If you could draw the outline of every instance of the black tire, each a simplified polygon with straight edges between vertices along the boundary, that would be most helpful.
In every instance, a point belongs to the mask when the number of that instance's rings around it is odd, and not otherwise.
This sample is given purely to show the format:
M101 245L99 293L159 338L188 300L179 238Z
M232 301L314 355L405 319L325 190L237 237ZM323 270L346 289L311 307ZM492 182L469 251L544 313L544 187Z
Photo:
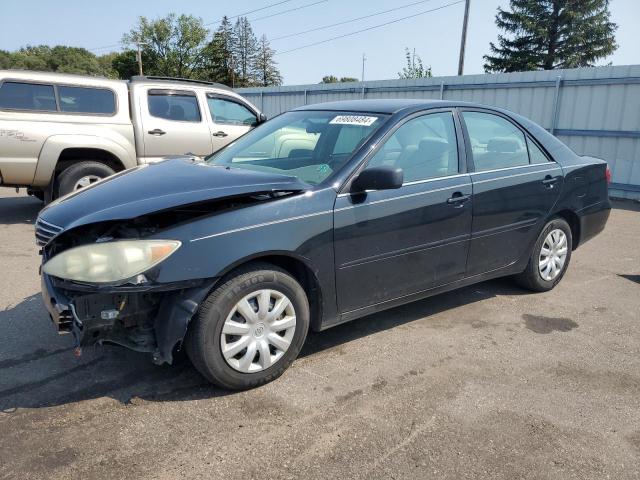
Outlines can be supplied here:
M544 292L553 289L561 280L569 267L572 250L572 235L571 228L565 220L559 217L555 217L546 224L539 236L531 252L526 269L515 277L516 282L524 288L537 292ZM567 239L567 253L565 261L559 274L553 280L546 280L541 276L538 265L541 250L544 242L549 233L554 229L559 229L563 231Z
M208 380L226 389L241 390L259 386L278 378L290 365L298 355L305 341L310 321L309 304L304 290L296 280L285 271L273 265L265 263L257 263L239 269L227 278L205 299L189 326L185 341L186 351L195 368ZM278 290L289 298L295 310L296 318L295 331L290 345L279 360L266 369L253 373L242 373L231 367L224 358L220 341L225 320L238 301L248 294L261 289Z
M60 197L72 192L77 182L84 177L91 176L98 177L102 179L114 174L114 170L105 164L94 161L81 161L71 165L65 169L57 176L54 187L54 198Z
M40 190L35 190L30 192L30 195L39 200L42 202L44 202L45 198L45 192Z

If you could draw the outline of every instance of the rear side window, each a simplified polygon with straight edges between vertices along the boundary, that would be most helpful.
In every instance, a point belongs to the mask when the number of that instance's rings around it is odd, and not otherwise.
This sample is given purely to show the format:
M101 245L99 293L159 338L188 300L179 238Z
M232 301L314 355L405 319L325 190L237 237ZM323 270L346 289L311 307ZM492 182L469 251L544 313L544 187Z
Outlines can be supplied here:
M7 109L12 109L42 111L57 111L54 88L52 85L38 84L18 82L4 82L0 87L0 108Z
M497 115L478 112L463 112L463 116L471 143L474 165L477 172L511 167L529 165L529 160L525 136L519 128L509 121Z
M114 93L111 90L99 88L67 86L58 86L58 91L60 106L60 111L72 113L105 114L114 114L116 110L116 105Z
M207 101L211 116L213 122L217 124L252 126L257 123L257 119L254 113L244 106L236 102L213 96L207 96Z
M190 91L174 90L165 90L156 89L148 91L148 103L149 113L155 117L173 121L194 122L201 122L201 117L196 94Z
M537 145L527 136L527 141L530 159L531 164L542 164L550 162L547 157Z

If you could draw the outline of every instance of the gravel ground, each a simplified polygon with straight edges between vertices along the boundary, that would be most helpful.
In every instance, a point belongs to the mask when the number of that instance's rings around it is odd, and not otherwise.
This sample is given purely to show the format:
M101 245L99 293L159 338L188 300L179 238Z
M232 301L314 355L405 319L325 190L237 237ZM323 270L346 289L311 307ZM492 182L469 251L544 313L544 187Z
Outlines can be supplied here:
M631 203L617 203L605 232L575 252L567 275L553 292L531 295L505 280L491 281L381 313L310 336L300 357L280 380L252 391L231 393L211 387L188 365L155 367L146 356L111 347L87 349L79 360L72 355L72 339L55 334L39 298L38 255L33 239L33 223L40 203L9 189L0 189L0 474L0 479L365 478L502 478L605 479L640 478L640 207Z

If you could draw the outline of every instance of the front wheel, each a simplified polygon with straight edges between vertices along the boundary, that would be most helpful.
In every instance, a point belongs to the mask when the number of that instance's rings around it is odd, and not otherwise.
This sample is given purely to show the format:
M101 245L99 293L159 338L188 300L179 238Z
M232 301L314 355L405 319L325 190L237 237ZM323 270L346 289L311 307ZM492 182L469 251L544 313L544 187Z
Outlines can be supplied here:
M205 301L189 327L185 341L187 354L198 371L210 381L224 388L233 389L247 389L267 383L280 376L298 355L305 340L309 324L309 305L305 292L298 282L285 271L269 264L259 264L238 271L213 291Z
M570 226L564 219L557 217L547 223L538 238L531 253L526 269L520 274L515 277L518 284L530 290L540 292L552 290L563 277L569 265L572 249L572 234Z

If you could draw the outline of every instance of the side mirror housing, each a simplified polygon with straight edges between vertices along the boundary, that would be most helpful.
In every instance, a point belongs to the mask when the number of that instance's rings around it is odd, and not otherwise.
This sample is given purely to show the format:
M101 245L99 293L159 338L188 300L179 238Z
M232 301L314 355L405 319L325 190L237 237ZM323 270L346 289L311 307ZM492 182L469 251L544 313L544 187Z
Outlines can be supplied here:
M263 112L259 113L257 121L258 124L261 124L267 121L267 117Z
M363 170L353 182L351 187L352 192L363 192L367 190L380 190L397 189L402 186L404 177L402 169L388 166L382 166L378 167L373 167Z

